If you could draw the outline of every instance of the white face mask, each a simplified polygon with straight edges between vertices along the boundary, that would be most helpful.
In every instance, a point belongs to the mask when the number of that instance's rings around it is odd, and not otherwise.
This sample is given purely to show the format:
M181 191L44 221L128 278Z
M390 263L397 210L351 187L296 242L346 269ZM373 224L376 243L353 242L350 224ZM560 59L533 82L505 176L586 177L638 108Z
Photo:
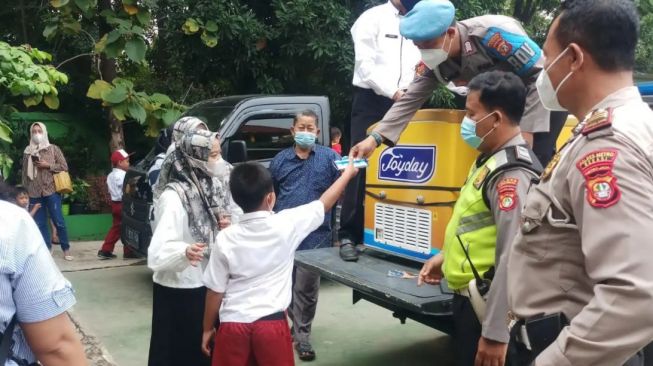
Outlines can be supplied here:
M38 145L39 144L43 141L43 134L39 133L35 133L33 134L32 135L32 142L33 142Z
M230 166L221 156L218 160L214 161L207 162L207 169L210 174L215 177L219 177L221 178L230 175Z
M448 48L446 51L443 43L443 48L433 49L420 49L421 56L424 63L428 67L432 70L436 69L437 67L448 59L448 54L452 41L451 37L446 36L448 37L444 40L450 39Z
M563 55L567 52L569 48L567 48L557 56L555 60L551 63L547 69L543 70L540 73L536 81L536 86L541 102L546 109L552 111L564 111L568 110L560 104L557 94L566 81L573 75L573 71L570 71L563 79L560 83L557 88L554 88L550 78L548 72L553 65L558 62Z

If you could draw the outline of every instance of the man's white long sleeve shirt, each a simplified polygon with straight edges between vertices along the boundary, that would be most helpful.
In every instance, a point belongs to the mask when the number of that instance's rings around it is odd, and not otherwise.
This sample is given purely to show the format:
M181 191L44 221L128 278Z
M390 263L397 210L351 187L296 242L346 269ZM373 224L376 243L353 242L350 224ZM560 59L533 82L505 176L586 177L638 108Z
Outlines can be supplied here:
M400 16L398 10L389 2L366 10L357 20L351 29L355 50L355 64L353 80L353 85L362 88L371 89L377 94L391 99L397 91L406 88L414 78L415 72L415 67L421 58L419 51L413 42L402 37L399 32Z

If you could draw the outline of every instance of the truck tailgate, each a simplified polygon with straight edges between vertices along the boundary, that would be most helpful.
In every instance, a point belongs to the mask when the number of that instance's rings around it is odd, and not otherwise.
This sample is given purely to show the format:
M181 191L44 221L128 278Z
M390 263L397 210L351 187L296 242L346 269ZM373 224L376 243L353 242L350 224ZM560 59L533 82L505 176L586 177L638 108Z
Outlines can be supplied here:
M339 247L300 251L295 254L295 264L318 272L324 277L352 288L354 292L354 303L362 298L393 311L395 317L403 321L409 318L447 333L451 334L451 307L452 293L447 287L445 281L439 286L426 285L418 287L415 279L405 279L387 276L389 271L396 270L417 274L421 268L421 264L374 251L369 249L362 253L357 262L346 262L339 258Z

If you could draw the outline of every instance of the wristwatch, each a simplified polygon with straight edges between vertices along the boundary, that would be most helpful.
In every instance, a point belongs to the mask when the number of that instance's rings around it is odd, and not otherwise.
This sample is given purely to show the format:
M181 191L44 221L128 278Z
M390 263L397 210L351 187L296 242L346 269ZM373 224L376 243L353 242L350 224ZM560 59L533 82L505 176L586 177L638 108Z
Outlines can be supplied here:
M384 139L383 138L378 132L372 132L367 136L370 136L374 138L377 147L381 145L382 144Z

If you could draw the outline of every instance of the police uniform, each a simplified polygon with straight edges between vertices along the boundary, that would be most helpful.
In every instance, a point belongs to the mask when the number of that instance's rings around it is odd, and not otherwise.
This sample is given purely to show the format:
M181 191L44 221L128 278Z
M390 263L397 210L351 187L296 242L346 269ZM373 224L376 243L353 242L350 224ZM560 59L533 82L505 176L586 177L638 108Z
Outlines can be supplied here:
M455 344L459 365L473 365L480 336L503 343L508 343L507 315L508 311L504 261L500 260L503 253L507 252L519 227L522 202L533 179L537 178L542 168L520 134L507 142L502 148L490 155L481 155L473 165L457 202L445 233L443 273L448 282L449 287L454 290L453 310L455 325ZM469 300L468 284L474 278L471 265L482 275L491 272L491 268L498 266L487 297L487 305L484 322L480 323Z
M464 86L475 76L485 71L498 70L513 72L520 76L527 87L527 97L524 115L520 124L522 131L532 133L546 132L557 137L566 119L566 113L551 113L545 109L539 99L535 85L536 78L543 66L542 52L539 46L530 39L519 22L511 17L497 15L486 15L457 22L456 26L461 42L461 53L460 60L448 59L434 70L430 70L424 63L417 64L415 78L408 88L403 98L396 102L376 127L374 131L382 135L389 145L395 144L415 113L431 96L438 84L447 85L450 81L459 86ZM421 38L434 38L440 36L448 26L446 22L437 29L415 21L411 22L412 11L402 21L402 34L410 39ZM539 160L545 165L553 154L555 142L554 138L543 144L537 144L534 148ZM425 2L421 1L412 12L419 11Z
M509 305L516 323L511 332L511 350L523 361L519 364L530 364L529 349L536 358L535 364L556 366L573 365L611 366L620 365L653 339L653 268L651 264L653 216L653 114L634 86L617 91L592 108L593 112L580 123L569 142L562 148L543 173L541 183L530 190L522 216L522 225L508 260ZM556 320L560 328L551 336L551 322L543 321L560 312L571 324ZM548 346L542 336L551 338Z

